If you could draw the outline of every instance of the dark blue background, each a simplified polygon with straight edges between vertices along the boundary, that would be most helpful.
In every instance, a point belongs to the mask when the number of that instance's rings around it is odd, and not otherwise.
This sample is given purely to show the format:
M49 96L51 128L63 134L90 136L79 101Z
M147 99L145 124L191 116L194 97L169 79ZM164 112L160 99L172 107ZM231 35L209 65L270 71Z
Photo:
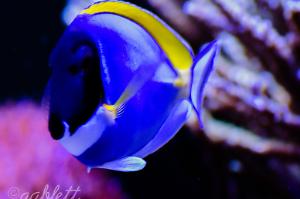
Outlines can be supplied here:
M49 53L62 32L64 27L60 19L61 11L64 5L64 1L60 0L42 1L32 0L34 1L3 1L1 7L1 17L2 21L1 34L1 51L0 94L0 101L15 100L29 97L37 100L41 98L49 75L48 62L48 57Z

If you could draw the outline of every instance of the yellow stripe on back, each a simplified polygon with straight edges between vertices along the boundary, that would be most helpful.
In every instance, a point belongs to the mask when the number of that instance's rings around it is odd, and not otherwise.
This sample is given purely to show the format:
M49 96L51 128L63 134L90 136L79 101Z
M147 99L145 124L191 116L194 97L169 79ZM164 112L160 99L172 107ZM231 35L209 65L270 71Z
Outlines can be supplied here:
M108 2L102 2L95 4L84 10L79 14L88 14L111 13L119 15L128 18L132 20L143 27L147 31L148 31L161 47L163 49L174 68L180 70L184 70L188 69L192 66L193 58L189 49L182 41L180 41L179 37L171 31L169 27L165 24L157 17L147 11L128 3L121 2L115 1L110 1Z

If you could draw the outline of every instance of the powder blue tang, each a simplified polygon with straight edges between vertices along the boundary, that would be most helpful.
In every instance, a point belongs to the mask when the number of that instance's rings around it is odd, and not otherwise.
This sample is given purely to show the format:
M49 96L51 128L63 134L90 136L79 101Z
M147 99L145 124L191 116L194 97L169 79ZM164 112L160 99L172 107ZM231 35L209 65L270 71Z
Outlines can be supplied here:
M200 118L202 95L207 80L213 68L213 64L217 51L217 45L215 41L207 44L196 57L189 46L179 35L160 19L151 13L131 4L117 1L107 1L94 4L79 14L66 30L50 56L50 65L52 72L49 82L49 130L53 138L57 140L75 157L90 168L103 168L121 171L135 171L143 169L146 163L143 158L157 150L169 141L185 123L193 109Z

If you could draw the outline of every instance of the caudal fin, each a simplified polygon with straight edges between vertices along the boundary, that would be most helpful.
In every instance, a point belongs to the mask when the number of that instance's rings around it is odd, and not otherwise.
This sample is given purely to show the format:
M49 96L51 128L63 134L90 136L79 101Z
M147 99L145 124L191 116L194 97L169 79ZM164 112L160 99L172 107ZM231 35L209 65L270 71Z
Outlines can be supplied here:
M203 126L201 116L201 112L203 96L203 92L205 87L205 85L212 71L214 66L214 62L218 49L218 45L216 40L212 42L205 45L201 50L199 54L195 57L194 62L192 67L191 76L190 100L197 114L201 128Z

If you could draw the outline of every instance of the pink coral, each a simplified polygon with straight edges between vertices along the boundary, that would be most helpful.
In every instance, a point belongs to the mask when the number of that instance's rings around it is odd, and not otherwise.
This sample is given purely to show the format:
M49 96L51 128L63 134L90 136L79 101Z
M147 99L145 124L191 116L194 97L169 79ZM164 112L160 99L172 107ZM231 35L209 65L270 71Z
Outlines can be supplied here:
M23 103L11 104L0 107L0 176L0 198L11 198L9 191L14 187L17 189L19 196L27 192L31 193L38 192L42 192L48 186L49 193L53 194L55 187L59 186L59 191L64 192L72 186L72 189L80 189L77 195L78 198L119 199L124 197L117 180L107 175L104 171L98 170L94 170L88 173L85 167L69 154L57 143L51 139L47 129L47 113L35 104L28 102L21 102Z

